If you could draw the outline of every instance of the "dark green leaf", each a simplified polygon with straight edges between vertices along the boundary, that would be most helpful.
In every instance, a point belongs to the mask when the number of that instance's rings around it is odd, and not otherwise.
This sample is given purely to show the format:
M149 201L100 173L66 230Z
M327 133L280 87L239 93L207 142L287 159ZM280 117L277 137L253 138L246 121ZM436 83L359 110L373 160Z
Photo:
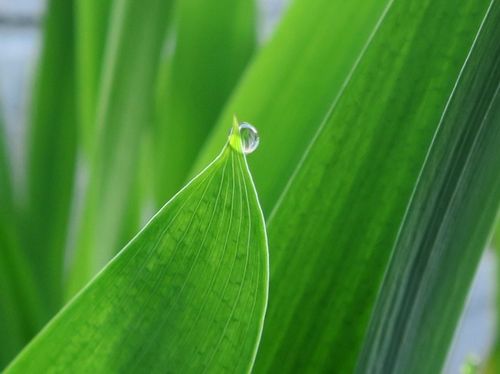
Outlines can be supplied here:
M440 371L466 300L470 286L500 204L500 43L500 2L492 1L491 7L441 121L440 126L399 234L391 264L381 291L360 366L360 372L381 373L432 373Z
M376 298L394 246L400 226L425 159L456 81L490 1L462 0L460 7L452 7L447 0L412 1L396 0L392 4L327 118L271 216L268 226L271 254L270 301L263 338L256 364L259 372L353 372Z
M74 24L73 20L74 0L50 0L48 4L44 30L43 48L34 89L33 113L29 130L28 155L28 195L26 215L24 218L27 235L24 235L28 254L34 268L37 281L47 307L47 319L60 307L62 299L62 273L64 258L64 253L74 179L77 135L76 108L74 90L75 77L74 60Z
M106 36L108 30L110 10L112 5L113 0L76 0L76 40L77 72L77 85L78 107L80 131L80 143L85 151L87 158L91 155L92 151L95 146L96 126L96 119L95 121L97 103L98 87L102 71L103 54L105 49Z
M24 252L20 246L10 174L10 167L4 139L4 128L0 117L0 337L0 369L2 369L33 335L42 320L38 297L39 295L32 276L32 272Z

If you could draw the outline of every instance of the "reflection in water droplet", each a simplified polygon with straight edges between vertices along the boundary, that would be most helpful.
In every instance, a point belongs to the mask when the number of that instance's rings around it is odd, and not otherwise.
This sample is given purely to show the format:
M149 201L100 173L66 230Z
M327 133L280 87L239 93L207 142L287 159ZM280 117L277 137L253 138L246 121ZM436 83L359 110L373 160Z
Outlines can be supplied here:
M245 154L249 154L255 151L258 146L260 141L258 133L255 127L248 123L244 122L240 124L239 128L242 141L242 149Z

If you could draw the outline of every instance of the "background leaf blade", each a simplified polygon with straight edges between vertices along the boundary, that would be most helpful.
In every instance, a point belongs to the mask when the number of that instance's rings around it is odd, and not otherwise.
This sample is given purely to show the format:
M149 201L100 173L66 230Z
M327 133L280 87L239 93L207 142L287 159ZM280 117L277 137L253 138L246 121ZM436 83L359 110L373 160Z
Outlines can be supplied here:
M145 4L130 0L115 0L112 6L112 26L104 59L103 75L98 98L100 106L97 110L97 141L96 150L91 159L89 184L85 195L83 212L77 236L77 242L67 289L67 295L74 295L130 238L133 233L125 232L124 227L135 227L134 223L139 221L134 203L129 205L136 188L134 180L138 172L139 150L145 127L152 119L152 104L154 81L160 57L161 46L164 40L172 3L171 1L151 0Z
M44 24L44 40L34 88L34 94L31 123L28 133L27 157L28 161L26 210L23 219L24 228L27 234L23 236L25 249L34 271L44 305L46 320L60 307L62 301L64 252L69 219L75 169L78 125L74 90L75 80L74 39L74 1L52 0L48 3L47 17Z

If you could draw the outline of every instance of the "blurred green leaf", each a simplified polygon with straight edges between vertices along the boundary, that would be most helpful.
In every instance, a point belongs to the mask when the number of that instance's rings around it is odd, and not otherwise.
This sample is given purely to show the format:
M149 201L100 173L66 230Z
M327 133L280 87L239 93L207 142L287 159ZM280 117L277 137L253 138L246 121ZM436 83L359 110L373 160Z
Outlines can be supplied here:
M446 106L488 6L488 1L466 0L457 7L444 0L414 2L395 0L390 6L364 52L353 69L318 133L270 217L268 227L271 255L270 301L263 338L256 363L256 370L260 372L353 372L362 345L371 313L413 190ZM345 7L357 6L347 2Z
M221 0L215 1L193 0L178 2L177 9L176 25L174 29L175 39L172 43L173 55L167 65L168 73L162 74L167 81L162 84L164 92L158 104L160 113L155 135L157 171L156 201L160 206L178 190L185 181L196 156L219 115L222 108L254 50L256 35L255 0Z
M251 369L262 328L267 297L268 277L267 246L263 216L240 143L237 123L231 141L211 164L168 202L148 224L73 301L69 303L28 346L7 369L5 373L51 372L190 372L245 372Z
M24 218L27 234L23 235L31 262L35 270L36 279L46 305L47 320L60 306L62 298L62 273L64 258L64 252L74 180L77 132L76 107L74 90L75 86L74 51L74 0L50 0L48 5L44 27L43 47L39 63L34 92L31 123L29 128L28 149L28 170L27 174L28 192L26 214Z
M77 239L76 251L69 279L68 294L73 295L98 271L102 268L117 250L131 238L123 234L123 227L130 227L129 220L134 222L138 219L133 213L134 206L130 211L128 205L133 195L138 169L139 150L144 128L151 119L154 80L170 12L171 0L149 0L145 2L130 0L117 0L113 2L110 33L106 47L102 77L103 81L100 87L97 120L96 151L90 165L90 178L85 198L83 215Z
M76 0L75 12L76 16L76 34L77 78L77 89L81 145L89 157L92 153L93 148L95 147L96 123L95 119L97 103L98 87L100 81L107 33L109 24L109 18L112 0Z
M360 365L360 372L381 373L435 373L440 372L456 327L465 304L470 286L500 204L500 78L500 2L492 1L489 13L482 26L441 122L398 237L390 267L381 290Z
M292 4L272 39L262 50L249 68L223 113L198 160L195 171L214 157L227 133L226 125L235 112L242 120L256 124L263 140L258 152L250 161L265 214L269 214L301 158L305 150L344 84L389 0L377 0L368 2L364 0L343 1L321 0L295 0Z
M13 249L13 237L14 229L11 224L13 211L12 196L9 172L9 163L5 146L3 125L0 118L0 335L2 338L0 341L0 369L6 364L23 345L23 325L20 319L18 301L16 295L16 279L15 275L9 274L12 268L11 263L11 256L19 252Z
M20 248L19 241L15 205L13 200L9 161L4 139L4 130L1 118L0 119L0 337L0 370L4 367L7 363L23 346L35 332L41 321L40 309L37 298L38 289L36 288L32 278L32 270L29 266L24 251Z

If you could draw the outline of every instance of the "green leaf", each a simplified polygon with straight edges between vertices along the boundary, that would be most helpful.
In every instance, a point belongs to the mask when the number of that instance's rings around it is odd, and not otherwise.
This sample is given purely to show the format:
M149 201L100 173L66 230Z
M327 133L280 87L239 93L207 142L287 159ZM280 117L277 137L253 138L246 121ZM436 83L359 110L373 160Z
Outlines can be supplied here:
M218 117L223 106L251 56L255 46L256 35L255 0L220 0L216 1L192 0L178 2L175 32L175 43L173 55L168 63L168 73L162 72L167 81L162 83L164 92L158 104L160 113L155 135L157 171L156 199L160 206L182 186L186 179L199 150Z
M346 77L346 83L313 141L269 219L268 229L271 252L270 301L263 338L256 363L257 372L353 372L378 292L392 253L401 224L427 154L460 72L490 2L473 0L462 1L460 7L451 6L447 0L429 0L417 2L395 0L390 6L351 74Z
M496 374L500 369L500 323L499 325L500 317L500 287L497 286L500 284L500 272L496 271L496 284L497 284L495 309L496 313L496 334L493 348L490 353L486 363L483 365L485 374ZM500 258L500 210L498 210L495 229L490 243L495 253L497 268L499 268Z
M267 246L264 221L255 190L241 147L238 125L234 124L231 140L213 162L167 203L147 225L105 268L78 296L69 303L8 367L5 373L48 372L182 372L241 372L250 371L260 337L267 298L268 276Z
M33 266L38 285L47 309L46 314L47 320L60 307L62 299L64 251L72 196L75 167L77 130L78 131L74 90L75 81L74 56L74 0L50 0L48 4L44 30L43 46L34 89L33 110L28 137L27 207L24 222L26 235L24 235L27 252Z
M0 335L2 338L0 341L0 368L3 368L6 363L22 348L23 343L23 324L20 317L18 301L16 295L16 274L11 274L12 266L12 255L23 255L14 249L15 228L12 224L13 205L10 176L10 169L4 139L4 130L3 125L0 120L0 228Z
M435 373L440 372L456 327L463 310L471 283L481 256L485 247L500 204L500 44L500 2L492 0L490 9L442 119L397 240L392 261L381 290L360 364L360 372L381 373Z
M80 131L80 142L88 157L92 154L92 151L95 146L96 124L95 120L97 103L98 87L101 75L106 38L108 28L110 11L113 0L76 0L75 8L76 16L76 29L77 85L78 107Z
M73 296L130 238L130 233L124 233L123 228L133 226L130 221L135 222L138 218L133 213L135 206L128 208L136 187L134 180L138 173L139 150L144 128L151 119L154 85L161 48L164 39L172 2L168 0L150 0L143 2L132 0L115 0L112 7L111 26L104 59L103 78L98 97L99 104L97 119L96 151L92 158L89 173L89 183L84 201L83 215L77 236L76 250L68 283L68 294Z
M362 0L341 1L337 0L295 0L292 4L271 41L262 50L248 69L224 111L203 150L194 169L196 171L214 157L226 135L226 125L235 112L244 121L256 124L263 141L258 153L250 161L264 211L268 215L300 160L307 146L344 85L346 80L389 0L366 1Z
M9 161L5 147L3 124L0 117L0 259L0 337L0 370L4 367L8 362L24 345L35 332L42 319L37 297L38 290L32 277L32 272L24 252L20 246L15 207L12 190Z

